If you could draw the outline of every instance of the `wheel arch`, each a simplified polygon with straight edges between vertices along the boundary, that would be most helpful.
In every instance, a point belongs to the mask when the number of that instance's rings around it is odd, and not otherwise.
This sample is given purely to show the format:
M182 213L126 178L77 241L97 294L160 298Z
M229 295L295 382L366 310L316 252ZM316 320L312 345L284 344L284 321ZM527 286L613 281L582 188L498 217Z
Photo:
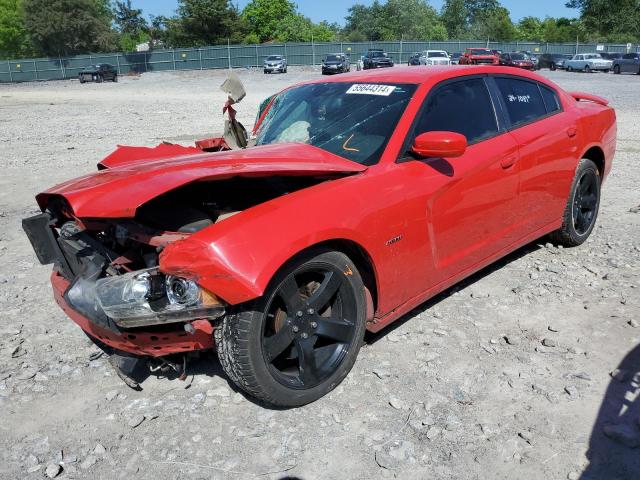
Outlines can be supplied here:
M603 150L600 146L596 145L592 146L585 151L581 158L586 158L594 162L598 170L600 177L602 183L604 177L606 164L605 155Z
M273 274L265 291L272 287L272 282L282 270L298 260L298 259L312 251L326 249L340 252L346 255L354 263L360 274L367 292L367 320L371 320L377 309L379 285L378 278L373 259L367 250L360 244L353 240L345 238L334 238L325 240L309 245L293 254L284 262L280 266Z

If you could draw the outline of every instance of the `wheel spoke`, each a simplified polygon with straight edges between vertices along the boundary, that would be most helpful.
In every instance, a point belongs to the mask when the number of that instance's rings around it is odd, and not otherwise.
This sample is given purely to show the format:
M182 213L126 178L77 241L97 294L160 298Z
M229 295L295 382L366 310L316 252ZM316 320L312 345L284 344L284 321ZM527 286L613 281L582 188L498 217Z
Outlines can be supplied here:
M590 194L583 196L581 200L581 206L582 208L591 210L595 207L596 203L596 198L595 194Z
M327 337L342 343L348 343L351 339L353 335L353 325L346 321L329 318L318 317L316 321L317 325L315 332L317 335Z
M290 326L288 324L284 326L277 332L273 335L264 339L264 349L269 361L273 361L277 357L288 347L290 346L293 341L293 334Z
M581 179L579 186L579 191L582 195L586 194L589 189L591 185L591 183L590 179L585 176Z
M281 285L279 291L279 295L285 304L287 311L289 315L294 315L296 311L302 309L302 300L300 295L299 288L294 276L290 275Z
M325 274L325 278L309 299L306 304L317 312L321 311L329 302L341 286L342 282L341 275L335 273L335 272L330 271Z
M316 382L318 378L318 369L316 363L316 355L313 346L315 342L315 337L310 337L305 339L296 339L295 345L298 355L300 378L303 384L312 384Z

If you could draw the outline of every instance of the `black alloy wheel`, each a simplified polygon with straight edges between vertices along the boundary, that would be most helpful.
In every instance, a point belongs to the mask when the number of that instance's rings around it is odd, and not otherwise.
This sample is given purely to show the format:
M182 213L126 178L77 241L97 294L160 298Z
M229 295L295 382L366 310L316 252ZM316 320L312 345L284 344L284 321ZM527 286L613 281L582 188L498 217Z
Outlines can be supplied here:
M598 168L592 160L584 158L578 164L562 219L562 227L550 234L551 241L566 247L572 247L580 245L587 240L594 228L598 213L600 201L601 174Z
M354 263L343 253L324 249L309 251L292 260L274 277L268 290L263 297L239 306L224 317L214 332L219 359L224 370L235 383L249 394L274 405L287 406L299 406L315 401L336 387L351 370L364 337L366 308L364 284Z
M279 286L267 309L267 321L264 326L262 343L264 357L274 378L287 387L308 389L317 386L333 374L355 341L356 296L344 280L345 274L334 266L322 268L315 267L290 274Z
M582 236L589 230L594 220L596 213L596 209L598 201L598 188L599 180L594 171L590 170L582 173L582 175L579 179L574 197L572 212L572 218L575 231Z

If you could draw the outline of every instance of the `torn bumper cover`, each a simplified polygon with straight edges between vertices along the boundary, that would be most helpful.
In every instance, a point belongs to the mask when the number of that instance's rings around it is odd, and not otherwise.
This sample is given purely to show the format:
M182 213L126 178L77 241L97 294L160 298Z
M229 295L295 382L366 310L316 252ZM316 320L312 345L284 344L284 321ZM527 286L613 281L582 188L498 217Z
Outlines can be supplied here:
M65 297L65 292L70 288L70 282L57 272L53 271L51 278L55 300L67 315L87 334L112 348L137 355L146 355L156 357L177 353L183 353L189 351L210 349L214 347L213 332L213 326L207 319L197 320L190 323L192 328L190 332L185 331L153 332L136 330L132 331L114 331L96 323L80 313L69 304Z
M45 213L23 220L23 226L41 263L46 264L55 263L52 279L56 301L63 309L85 332L113 348L137 354L143 353L155 356L211 347L213 342L211 338L212 327L209 320L222 316L225 311L223 303L212 294L198 286L196 282L180 277L162 274L157 267L114 275L105 275L105 269L109 268L111 257L116 255L82 233L65 224L58 235L52 226L51 216ZM138 327L149 329L149 333L139 332Z

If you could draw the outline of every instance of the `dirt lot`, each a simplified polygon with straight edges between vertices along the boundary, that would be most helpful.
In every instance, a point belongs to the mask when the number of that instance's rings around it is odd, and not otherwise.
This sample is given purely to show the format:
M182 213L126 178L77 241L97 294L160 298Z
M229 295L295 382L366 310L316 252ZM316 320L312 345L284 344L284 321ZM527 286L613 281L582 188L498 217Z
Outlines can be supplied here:
M532 244L419 309L380 335L369 337L350 376L330 396L303 408L278 411L253 402L231 388L213 356L192 364L187 382L150 377L141 392L130 391L115 375L104 357L91 360L97 350L53 302L48 281L50 267L40 267L20 227L20 220L36 211L33 196L45 187L95 169L95 163L113 149L116 143L152 146L163 140L186 144L221 130L223 93L218 90L224 71L149 74L112 83L83 85L69 81L0 86L0 424L0 478L37 478L47 475L62 478L278 478L425 478L638 479L640 470L640 216L640 147L640 76L543 72L566 89L585 91L608 97L618 113L619 143L613 171L606 184L598 224L590 240L580 248L562 250L541 242ZM239 72L249 93L239 107L239 119L251 126L259 101L287 85L319 75L317 71L291 68L287 75L264 76L261 72Z

